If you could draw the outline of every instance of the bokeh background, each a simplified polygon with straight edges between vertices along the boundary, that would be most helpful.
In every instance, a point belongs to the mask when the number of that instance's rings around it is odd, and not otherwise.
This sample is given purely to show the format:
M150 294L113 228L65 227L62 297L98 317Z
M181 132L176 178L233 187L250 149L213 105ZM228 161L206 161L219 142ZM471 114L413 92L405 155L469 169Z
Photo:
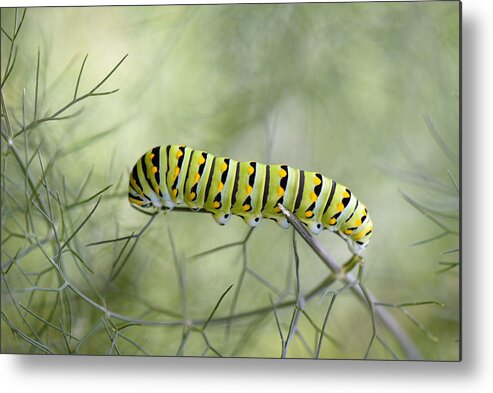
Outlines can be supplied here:
M129 171L141 154L153 146L179 143L237 159L277 163L320 172L348 186L367 205L374 222L374 236L365 254L364 285L396 319L424 360L458 360L460 353L459 173L459 2L433 2L47 8L1 9L2 99L2 353L31 353L279 357L290 327L294 306L227 320L230 316L270 307L272 302L294 299L296 291L293 233L265 220L243 244L215 251L216 247L244 240L250 229L238 218L221 228L206 214L179 212L158 215L139 237L93 245L89 244L139 234L151 218L129 207L126 196ZM372 337L371 310L348 290L336 297L327 322L320 358L363 359ZM287 357L314 358L331 294L312 298L304 307L285 352ZM306 294L330 272L298 236L300 291ZM407 358L394 334L376 321L378 340L374 341L366 357L373 359ZM340 264L351 257L345 243L334 234L324 233L316 237ZM202 325L230 285L206 328ZM104 80L94 96L82 97Z

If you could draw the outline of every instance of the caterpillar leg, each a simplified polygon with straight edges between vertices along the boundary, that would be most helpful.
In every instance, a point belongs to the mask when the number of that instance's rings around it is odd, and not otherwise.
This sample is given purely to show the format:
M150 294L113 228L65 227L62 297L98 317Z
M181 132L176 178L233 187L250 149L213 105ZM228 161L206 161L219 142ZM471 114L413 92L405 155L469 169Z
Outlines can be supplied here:
M323 225L319 222L315 221L308 223L308 228L312 234L317 235L324 229Z
M217 212L215 213L213 213L213 217L216 222L221 225L224 225L228 223L231 217L231 213Z
M163 200L153 191L152 190L149 194L152 203L155 207L159 209L163 207Z
M258 215L247 215L243 217L245 223L252 227L256 227L260 222L262 218L262 215L260 214Z
M348 246L349 250L354 254L361 256L361 255L367 244L361 244L361 242L358 242L350 238L348 238L346 239Z
M161 198L163 206L171 210L172 209L177 205L171 200L169 199Z
M284 217L277 217L273 219L278 223L279 227L280 225L283 229L287 229L291 227L291 225L287 219L287 218L283 216Z

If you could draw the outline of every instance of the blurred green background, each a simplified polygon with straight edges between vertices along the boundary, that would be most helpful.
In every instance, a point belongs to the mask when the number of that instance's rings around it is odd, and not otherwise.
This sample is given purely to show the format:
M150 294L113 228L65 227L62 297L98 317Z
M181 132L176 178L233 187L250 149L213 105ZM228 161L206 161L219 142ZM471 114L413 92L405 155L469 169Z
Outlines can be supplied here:
M196 254L245 238L249 228L237 217L221 228L208 215L180 212L159 215L139 238L88 246L92 242L137 234L150 218L130 208L126 198L128 174L136 160L152 146L178 143L241 160L281 163L322 173L349 187L368 207L374 223L374 235L365 255L364 285L379 301L397 305L426 302L441 303L388 308L425 360L458 360L460 344L459 283L459 195L454 183L459 183L459 2L431 2L44 8L18 9L1 9L2 101L2 352L95 354L280 357L282 343L273 311L227 322L214 319L270 306L270 300L293 299L296 289L292 232L265 220L249 237L244 250L241 245L192 258ZM347 290L334 301L320 354L322 358L363 358L373 333L370 309ZM308 301L286 353L288 357L313 358L331 295ZM299 237L301 292L306 293L330 272ZM369 359L407 358L392 332L377 323L379 339L370 347ZM127 53L129 55L96 92L119 91L74 102L61 115L69 118L43 121L72 101L82 63L88 54L78 86L78 98L93 89ZM351 257L344 241L325 231L317 238L341 264ZM288 334L293 307L276 310L285 339ZM195 321L207 319L224 291L233 285L204 331ZM412 198L412 204L403 197L401 191Z

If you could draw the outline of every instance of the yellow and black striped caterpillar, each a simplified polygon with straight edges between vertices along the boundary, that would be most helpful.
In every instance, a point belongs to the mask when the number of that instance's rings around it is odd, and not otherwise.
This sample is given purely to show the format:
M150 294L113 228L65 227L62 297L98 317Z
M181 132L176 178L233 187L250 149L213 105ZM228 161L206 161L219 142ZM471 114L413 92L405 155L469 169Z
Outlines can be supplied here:
M228 222L232 214L242 217L249 226L257 226L263 217L275 220L281 227L286 228L290 225L278 205L282 204L307 226L314 235L326 229L336 232L347 241L350 249L353 253L358 254L368 245L372 230L372 223L366 207L344 186L315 172L310 172L293 168L286 165L267 165L253 161L241 162L225 157L217 157L209 153L181 145L156 146L144 154L133 167L129 181L129 202L137 206L146 208L151 207L168 209L185 204L193 210L203 209L212 213L215 220L222 225Z

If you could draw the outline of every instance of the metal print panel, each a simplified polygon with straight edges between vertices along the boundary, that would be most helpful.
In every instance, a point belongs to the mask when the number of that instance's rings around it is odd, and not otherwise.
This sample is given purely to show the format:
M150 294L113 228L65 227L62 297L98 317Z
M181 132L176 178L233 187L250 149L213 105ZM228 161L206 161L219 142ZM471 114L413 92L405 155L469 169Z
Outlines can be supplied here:
M460 304L460 31L461 4L454 1L388 2L13 8L1 9L1 353L42 354L458 361L461 357Z

